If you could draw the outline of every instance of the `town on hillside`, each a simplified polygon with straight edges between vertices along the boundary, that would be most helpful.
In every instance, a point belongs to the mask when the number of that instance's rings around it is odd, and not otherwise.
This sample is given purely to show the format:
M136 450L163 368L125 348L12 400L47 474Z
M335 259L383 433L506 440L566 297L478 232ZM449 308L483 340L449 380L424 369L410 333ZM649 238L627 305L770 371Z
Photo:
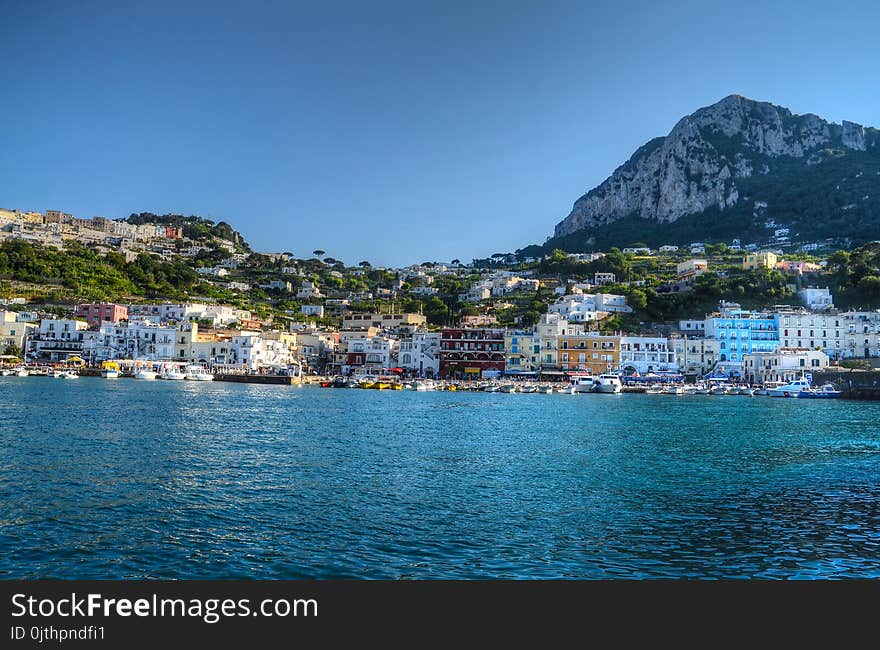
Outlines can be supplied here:
M408 376L462 380L507 377L555 379L578 373L621 372L628 376L671 375L728 377L752 383L790 378L794 373L834 366L871 367L880 359L880 247L875 242L853 250L744 249L737 241L629 248L577 254L556 250L536 258L499 253L484 260L421 263L387 269L364 260L349 265L320 249L298 257L292 253L255 253L230 226L195 217L142 213L125 220L81 219L60 211L30 212L0 209L0 350L5 358L59 364L75 357L92 366L119 359L197 364L225 373L342 376L396 372Z

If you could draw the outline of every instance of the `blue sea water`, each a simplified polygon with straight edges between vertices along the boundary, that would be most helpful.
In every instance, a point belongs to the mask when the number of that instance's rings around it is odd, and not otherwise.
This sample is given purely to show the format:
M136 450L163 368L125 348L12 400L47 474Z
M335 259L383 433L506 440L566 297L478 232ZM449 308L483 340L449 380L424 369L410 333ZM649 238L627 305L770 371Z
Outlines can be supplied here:
M0 382L0 578L267 578L807 578L880 577L880 403L735 397L631 395L548 395L349 390L214 383L8 377Z

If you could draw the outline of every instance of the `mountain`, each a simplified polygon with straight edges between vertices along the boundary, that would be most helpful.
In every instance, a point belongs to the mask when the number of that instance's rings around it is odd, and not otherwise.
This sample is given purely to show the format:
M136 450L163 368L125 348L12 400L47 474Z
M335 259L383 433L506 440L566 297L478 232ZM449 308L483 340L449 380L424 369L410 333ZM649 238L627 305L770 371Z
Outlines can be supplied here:
M880 131L851 122L831 123L813 114L797 115L785 108L733 94L680 120L667 136L655 138L641 147L605 181L579 198L568 215L556 225L553 237L541 248L558 247L574 251L641 242L651 245L740 238L744 242L762 242L776 228L789 227L792 240L808 241L830 238L864 241L880 238Z

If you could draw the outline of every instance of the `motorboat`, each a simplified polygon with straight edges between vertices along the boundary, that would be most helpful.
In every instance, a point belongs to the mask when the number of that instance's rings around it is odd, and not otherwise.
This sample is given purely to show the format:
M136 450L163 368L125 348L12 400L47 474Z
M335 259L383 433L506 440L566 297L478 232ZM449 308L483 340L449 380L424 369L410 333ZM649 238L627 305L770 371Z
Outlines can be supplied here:
M173 380L180 381L186 379L186 374L179 368L175 367L171 367L165 369L160 376L163 380Z
M501 389L501 387L497 385L492 384L488 384L490 385L487 385L482 388L483 392L499 392Z
M143 368L138 370L134 374L134 378L144 380L156 380L159 373L149 369Z
M29 372L27 368L23 367L20 367L15 370L15 376L20 377L25 377L29 376Z
M833 399L842 397L842 392L836 388L833 384L828 383L818 387L812 387L808 389L800 391L797 396L798 398L819 399Z
M521 386L520 391L522 393L536 393L538 389L535 386L531 385Z
M578 375L571 378L571 387L573 388L573 392L578 393L590 393L596 391L596 384L592 375Z
M209 373L201 364L191 364L186 367L185 372L185 379L193 381L213 381L214 377L213 374Z
M102 363L101 370L101 377L107 379L118 379L122 373L119 366L115 361L106 361Z
M537 393L544 394L552 394L553 390L554 389L550 386L542 386L537 389Z
M72 370L66 370L61 373L60 378L65 379L79 379L79 374Z
M505 384L500 387L500 392L507 393L516 393L518 389L515 384Z
M620 393L622 390L622 384L618 375L611 373L604 373L594 378L595 388L595 392L601 393L614 394Z
M801 377L780 386L775 387L768 390L768 395L771 397L798 397L799 393L803 391L808 391L811 387L810 381L805 377Z

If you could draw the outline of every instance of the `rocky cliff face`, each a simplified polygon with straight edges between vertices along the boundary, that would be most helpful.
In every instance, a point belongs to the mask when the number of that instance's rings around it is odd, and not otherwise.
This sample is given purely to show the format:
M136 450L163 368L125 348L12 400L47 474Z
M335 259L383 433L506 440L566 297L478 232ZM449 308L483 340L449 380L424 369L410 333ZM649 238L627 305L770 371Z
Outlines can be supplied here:
M813 114L795 115L785 108L735 95L731 95L680 120L666 137L656 138L642 147L604 182L578 199L569 214L554 228L556 237L607 224L632 215L662 223L671 223L683 216L702 212L716 205L722 212L736 205L741 198L738 180L771 173L776 160L800 160L805 166L821 163L828 150L844 149L863 151L880 148L880 132L854 123L832 124Z

